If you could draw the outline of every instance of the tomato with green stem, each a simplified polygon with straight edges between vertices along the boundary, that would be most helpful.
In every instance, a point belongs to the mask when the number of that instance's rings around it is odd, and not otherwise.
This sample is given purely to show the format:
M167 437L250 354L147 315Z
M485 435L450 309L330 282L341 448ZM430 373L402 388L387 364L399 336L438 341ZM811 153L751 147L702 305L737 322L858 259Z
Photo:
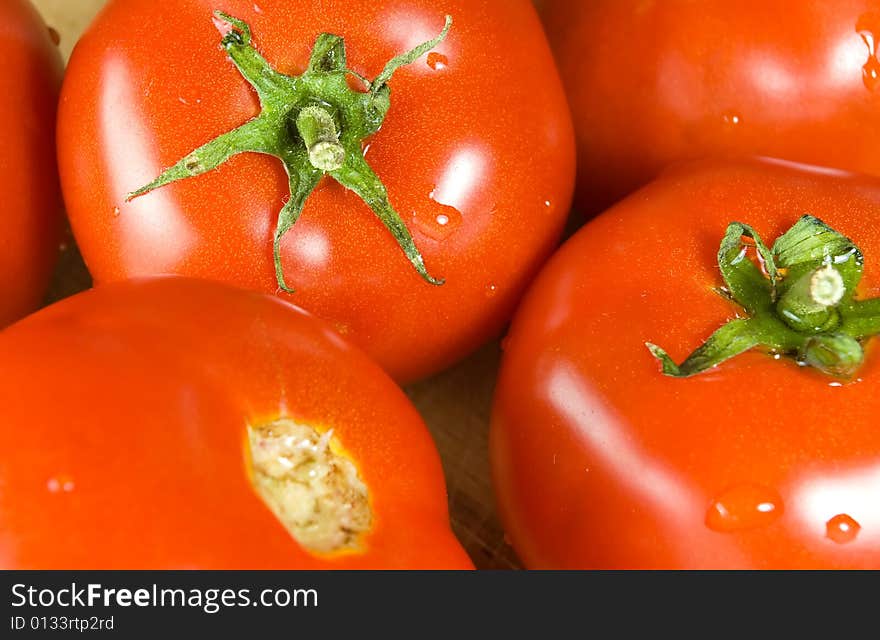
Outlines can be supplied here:
M739 0L735 3L724 0L592 0L588 2L542 0L541 11L571 103L578 138L578 209L595 214L645 183L673 161L720 155L761 155L880 175L880 0Z
M162 21L149 0L111 0L75 49L62 96L59 145L63 185L74 231L89 269L99 283L135 276L170 273L216 279L282 296L328 320L371 355L400 381L416 380L456 361L501 330L527 283L561 236L573 188L573 134L564 94L535 11L527 1L396 0L380 3L357 0L331 3L227 2L220 13L209 0L195 0L179 7L175 21Z
M56 109L62 74L62 59L48 27L28 0L6 0L0 7L0 45L4 52L4 73L0 74L0 133L4 150L0 165L0 183L4 196L3 208L4 232L0 247L0 326L5 326L38 308L43 301L57 257L61 236L63 213L55 157L55 129Z
M493 415L491 437L492 471L506 533L527 566L535 568L877 568L880 564L880 509L876 500L880 462L880 360L875 337L880 329L880 179L769 160L714 161L676 167L586 225L549 263L526 298L507 339Z
M0 566L12 569L468 569L473 566L450 530L443 471L430 434L406 396L381 369L324 323L277 298L212 282L173 277L109 284L64 300L0 333L0 486Z

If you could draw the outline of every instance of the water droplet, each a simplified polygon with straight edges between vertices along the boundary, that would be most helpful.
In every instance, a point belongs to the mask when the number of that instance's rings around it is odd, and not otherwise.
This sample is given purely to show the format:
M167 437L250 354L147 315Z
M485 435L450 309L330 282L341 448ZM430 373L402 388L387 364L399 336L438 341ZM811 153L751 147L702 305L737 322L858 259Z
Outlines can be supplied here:
M69 493L73 491L75 487L74 480L69 476L63 474L52 478L47 483L47 489L52 493Z
M491 298L495 297L498 292L498 286L494 284L491 284L486 287L486 297Z
M453 207L447 206L433 200L433 191L430 202L413 213L413 219L418 229L427 236L438 241L445 240L455 232L461 224L463 219L461 213Z
M48 29L49 36L51 41L55 46L59 46L61 42L61 37L59 32L54 28L50 26Z
M178 98L178 99L181 104L185 105L189 105L189 103L185 98L181 97Z
M429 67L433 70L438 71L445 69L448 65L448 58L445 56L436 52L430 52L427 58L427 63Z
M114 217L118 217L120 214L120 209L117 205L115 208L114 206L113 213Z
M263 12L263 10L259 5L255 4L254 3L253 8L254 12L258 14L262 14Z
M877 34L880 33L880 12L872 12L861 16L858 21L856 27L856 31L860 35L868 50L868 57L867 61L863 67L863 81L867 89L874 92L880 85L880 59L878 59L877 42Z
M880 61L876 56L872 56L863 67L863 80L866 87L871 91L875 91L880 84Z
M727 112L722 115L722 121L727 125L735 126L736 125L740 125L742 122L742 116L735 112Z
M545 207L550 208L551 206L551 201L549 200L545 200L544 205Z
M862 526L857 521L847 514L839 514L830 519L826 524L826 536L837 544L846 544L855 540Z
M705 523L709 528L719 532L726 533L762 527L768 525L778 518L783 512L783 501L775 490L762 485L745 483L728 489L713 501L706 515Z

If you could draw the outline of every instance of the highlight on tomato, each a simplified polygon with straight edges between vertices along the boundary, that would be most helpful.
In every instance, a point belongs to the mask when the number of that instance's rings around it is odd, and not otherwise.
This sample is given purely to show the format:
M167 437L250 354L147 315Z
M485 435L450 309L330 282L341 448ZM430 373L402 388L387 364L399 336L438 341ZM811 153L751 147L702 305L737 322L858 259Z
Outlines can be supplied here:
M565 83L574 116L578 145L577 207L585 213L597 213L656 176L661 169L673 161L720 155L764 155L880 176L880 57L880 3L876 0L743 0L735 2L720 0L646 2L641 0L596 0L588 2L542 0L542 16Z
M574 182L574 138L565 95L538 17L529 0L354 0L332 3L230 0L219 10L214 1L198 0L178 5L174 20L163 20L152 0L111 0L75 48L61 100L59 154L65 198L75 235L91 273L99 283L162 273L209 278L281 296L331 322L339 332L363 348L400 382L416 380L450 365L502 330L527 283L556 246L568 214Z
M450 530L443 471L429 432L406 396L380 368L321 321L276 298L215 283L171 277L110 284L53 305L0 333L0 487L0 566L11 569L468 569L473 566Z
M880 434L880 356L874 336L880 332L880 179L766 159L734 161L712 160L678 166L585 225L549 263L528 294L508 337L493 413L490 440L494 484L503 523L515 549L529 568L674 569L839 569L880 567Z
M0 242L0 327L8 325L38 308L43 301L57 257L61 234L63 213L55 156L55 120L62 73L62 60L52 34L29 0L5 0L0 6L0 46L4 53L4 70L0 77L0 135L4 150L0 166L0 187L3 193L3 238Z

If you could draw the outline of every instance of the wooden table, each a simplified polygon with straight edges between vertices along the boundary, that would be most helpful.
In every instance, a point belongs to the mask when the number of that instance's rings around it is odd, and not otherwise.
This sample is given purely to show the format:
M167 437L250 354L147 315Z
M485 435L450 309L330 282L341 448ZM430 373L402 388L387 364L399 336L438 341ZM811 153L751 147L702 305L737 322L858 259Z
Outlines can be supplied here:
M407 392L429 425L440 450L446 470L452 520L455 532L480 569L507 569L520 567L514 553L506 543L494 510L488 469L487 435L491 398L499 360L499 346L495 341L454 368L432 379L407 388ZM42 12L48 24L60 33L62 50L67 57L79 36L106 0L32 0ZM91 280L71 237L65 244L50 294L49 303L89 288Z

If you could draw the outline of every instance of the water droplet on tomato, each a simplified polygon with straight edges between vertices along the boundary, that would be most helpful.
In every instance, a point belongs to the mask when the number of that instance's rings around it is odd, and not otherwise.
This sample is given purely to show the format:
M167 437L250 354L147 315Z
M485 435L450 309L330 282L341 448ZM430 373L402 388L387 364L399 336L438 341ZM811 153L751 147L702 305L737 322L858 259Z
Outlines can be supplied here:
M830 519L826 524L826 536L837 544L846 544L855 540L862 526L857 521L847 514L839 514Z
M61 37L59 32L54 28L50 26L48 30L51 42L56 46L59 46L61 42Z
M430 201L413 214L413 219L418 229L427 236L435 240L441 241L446 239L454 233L461 225L463 218L461 213L453 207L442 204L433 200L433 191Z
M734 126L742 124L742 116L735 112L725 112L722 116L722 121L727 125Z
M777 491L763 485L744 483L733 487L725 491L714 500L706 514L705 524L711 529L719 532L726 533L757 528L769 525L783 513L783 502Z
M436 52L430 52L427 58L427 63L429 67L433 70L438 71L445 69L448 65L448 58L445 56Z
M253 8L254 12L258 14L262 14L263 12L263 10L259 5L255 4L254 3Z
M47 489L52 493L69 493L73 491L75 487L74 481L70 476L63 474L52 478L47 483Z
M120 209L117 205L115 208L114 206L113 213L114 217L118 217L120 214Z
M491 284L486 287L486 297L491 298L495 297L498 292L498 286L494 284Z
M880 84L880 60L875 56L870 58L863 68L863 80L866 87L871 91L875 91Z
M867 61L863 67L863 81L867 89L873 92L880 86L880 59L878 59L877 43L878 39L877 34L880 33L880 12L872 12L861 16L858 21L856 26L856 30L864 42L868 50L868 57Z

